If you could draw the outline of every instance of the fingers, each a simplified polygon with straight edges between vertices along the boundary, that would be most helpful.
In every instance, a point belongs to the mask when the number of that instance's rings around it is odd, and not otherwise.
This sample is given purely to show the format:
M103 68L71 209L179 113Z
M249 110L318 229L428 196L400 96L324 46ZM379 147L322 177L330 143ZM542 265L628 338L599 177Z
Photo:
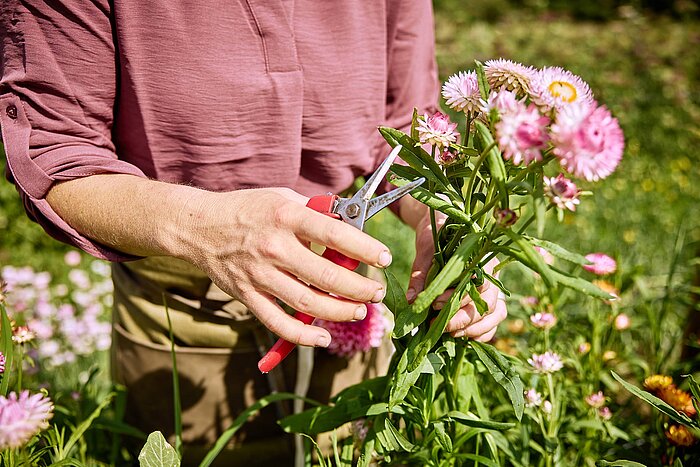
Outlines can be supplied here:
M498 299L493 311L485 315L479 320L459 331L454 332L452 335L455 337L467 337L475 339L484 339L488 337L488 334L495 330L498 325L504 320L507 315L507 310L505 300L501 299Z
M275 334L284 339L295 344L316 347L326 347L330 345L331 339L330 333L325 329L311 325L307 325L289 315L278 305L274 302L274 297L253 291L242 298L247 307L256 315L263 325Z
M322 290L355 302L370 302L379 303L385 296L385 287L380 283L344 268L326 259L319 256L298 243L289 245L282 257L279 266L304 282L312 285Z
M382 243L361 231L343 222L336 220L307 208L296 213L296 218L291 221L294 233L301 239L331 248L349 257L373 266L383 268L388 266L392 260L391 254L388 248Z
M294 309L315 317L331 321L348 321L364 319L367 313L367 307L362 303L354 302L335 297L308 286L289 275L279 271L275 271L269 274L267 284L263 286L264 290L275 296Z

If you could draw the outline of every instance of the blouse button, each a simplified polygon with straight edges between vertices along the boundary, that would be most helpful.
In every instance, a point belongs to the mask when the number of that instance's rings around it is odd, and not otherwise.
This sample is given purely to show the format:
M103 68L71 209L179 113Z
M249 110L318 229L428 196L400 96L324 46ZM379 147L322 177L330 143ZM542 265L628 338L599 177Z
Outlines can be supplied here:
M18 114L17 111L17 107L14 105L8 105L6 108L6 113L8 117L14 120L17 119Z

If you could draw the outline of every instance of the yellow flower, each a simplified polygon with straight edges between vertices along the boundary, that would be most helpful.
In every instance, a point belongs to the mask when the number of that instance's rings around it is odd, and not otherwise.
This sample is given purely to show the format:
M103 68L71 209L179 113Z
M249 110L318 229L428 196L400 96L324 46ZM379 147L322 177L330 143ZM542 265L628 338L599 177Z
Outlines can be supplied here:
M696 411L693 405L691 395L687 392L677 388L673 384L659 389L658 392L658 397L660 398L677 410L685 413L690 416L695 415Z
M499 338L495 341L494 345L498 350L509 355L513 355L514 356L518 354L516 346L516 341L511 338Z
M523 333L525 329L525 324L524 320L520 319L514 319L516 320L508 321L507 326L507 328L510 333L518 335Z
M686 447L692 446L697 440L694 436L685 426L679 425L672 425L665 433L666 437L671 443L677 446L681 446Z
M655 392L663 388L673 385L673 379L669 376L656 374L650 376L645 379L643 384L646 389L651 392Z
M616 358L617 357L617 353L616 352L611 350L608 350L604 352L602 356L603 361L607 362Z

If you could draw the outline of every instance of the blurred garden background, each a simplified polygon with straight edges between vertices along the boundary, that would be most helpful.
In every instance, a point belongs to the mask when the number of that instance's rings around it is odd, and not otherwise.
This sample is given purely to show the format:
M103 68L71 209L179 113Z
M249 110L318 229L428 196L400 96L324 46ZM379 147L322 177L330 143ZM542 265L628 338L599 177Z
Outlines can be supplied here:
M605 181L587 186L594 194L583 199L576 213L568 213L560 224L552 217L547 227L548 238L580 253L603 252L618 260L618 272L608 281L622 297L613 314L626 313L632 324L622 335L607 331L604 339L616 353L592 380L585 383L591 392L604 388L615 413L614 423L626 436L608 431L600 453L608 459L622 457L660 466L669 448L663 434L666 422L647 407L631 399L610 377L611 368L639 387L645 376L656 373L672 374L681 385L680 375L700 370L693 357L698 338L685 329L697 320L700 255L700 50L700 6L697 0L601 0L578 2L559 0L436 0L435 5L438 64L442 81L459 70L473 69L474 60L504 58L539 67L551 65L564 67L588 81L598 101L608 106L623 128L626 141L625 157L615 173ZM72 305L78 318L90 308L95 323L109 323L109 286L105 284L106 266L83 255L80 260L70 248L53 240L26 217L14 187L4 181L0 185L0 269L16 281L21 267L31 288L40 272L56 314L62 305ZM91 342L89 353L72 348L73 357L48 363L38 360L33 384L47 384L58 402L70 408L58 415L76 423L96 406L109 387L105 342ZM526 352L532 333L517 326L527 322L528 310L517 301L520 296L532 295L537 283L519 270L505 270L502 280L516 291L509 305L511 316L499 331L500 349L508 353ZM383 213L368 226L368 231L394 248L393 272L406 284L413 254L412 233L389 213ZM560 323L569 312L572 326L558 332L562 348L584 343L590 303L582 300L559 312ZM106 462L117 462L122 457L116 444L85 449ZM55 332L57 344L69 346L70 332ZM96 428L128 432L126 427L105 422ZM565 442L573 446L582 439L572 434ZM62 319L53 317L46 322L60 328ZM490 408L495 419L501 417L497 404ZM576 373L591 368L570 364ZM589 461L573 457L582 463L560 465L585 465ZM600 318L611 327L612 317ZM93 433L95 442L108 442ZM89 369L101 368L95 377Z

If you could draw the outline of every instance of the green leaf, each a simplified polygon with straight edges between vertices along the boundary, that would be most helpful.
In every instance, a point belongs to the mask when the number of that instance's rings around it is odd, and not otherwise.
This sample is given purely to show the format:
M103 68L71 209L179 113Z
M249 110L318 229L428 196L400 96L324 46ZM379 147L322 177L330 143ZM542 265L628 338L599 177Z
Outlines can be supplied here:
M509 202L509 196L506 187L506 171L504 162L499 150L488 128L481 122L477 120L475 122L477 140L481 146L482 151L488 149L487 162L490 174L498 189L498 194L501 200L501 204L502 208L508 208Z
M632 461L626 460L617 460L612 462L604 460L600 460L596 461L596 467L647 467L643 464Z
M490 282L500 289L507 297L511 297L511 294L509 290L505 288L504 284L497 278L485 272L484 273L484 277Z
M492 459L480 455L468 453L466 454L459 454L454 457L461 459L467 459L478 462L479 466L482 464L488 467L500 467L498 463Z
M564 286L596 298L607 300L615 299L615 297L604 291L587 280L577 277L572 277L554 269L550 269L551 274L555 277L557 282Z
M87 430L92 424L95 419L97 419L102 411L110 404L116 393L110 393L93 411L90 415L77 426L66 443L65 443L62 451L66 457L68 455L75 445L83 436ZM153 433L149 437L146 444L147 446ZM139 455L139 460L141 459Z
M417 141L419 140L418 127L419 124L418 119L419 115L418 110L419 109L415 108L413 110L410 135L412 139Z
M477 60L475 60L476 71L479 89L481 97L485 102L488 98L490 88L486 77L483 63Z
M453 282L459 278L464 271L468 263L470 257L476 249L483 234L481 233L472 233L465 237L457 249L436 277L417 297L413 303L409 312L397 316L393 334L395 338L403 337L423 322L427 317L429 309L434 300L446 290Z
M420 374L437 374L444 367L445 363L441 356L435 353L429 353L426 357L422 362L420 366Z
M438 211L442 212L451 218L455 220L468 225L472 225L472 220L470 216L460 209L456 208L453 204L437 196L426 189L419 186L414 188L410 193L412 197L424 204ZM407 174L406 168L402 166L397 166L395 171L392 165L392 170L400 177L392 177L390 180L391 183L399 187L407 184L411 181L419 177Z
M522 254L521 258L516 258L532 269L539 273L543 280L550 288L555 286L557 282L555 277L551 269L544 260L541 254L537 252L529 241L524 237L511 229L506 229L505 233L520 249ZM524 255L525 260L521 259Z
M501 385L507 392L512 404L517 419L520 421L524 410L524 392L522 383L519 376L510 361L503 356L497 349L490 345L481 343L477 341L470 341L470 345L474 349L478 356L497 383Z
M149 435L146 443L142 449L138 457L140 467L180 467L180 460L174 448L168 444L160 431L155 431Z
M0 395L4 396L8 393L10 376L14 359L14 350L12 338L12 327L3 303L0 302L0 351L5 357L5 372L0 377Z
M504 431L515 427L515 423L508 423L485 420L480 419L475 415L471 413L464 413L457 411L452 411L447 413L444 418L453 420L461 424L472 428L476 428L490 430Z
M436 435L436 438L445 451L452 452L453 448L452 441L450 437L446 432L444 422L439 421L433 423L433 428Z
M475 289L468 274L466 275L457 286L445 305L440 311L437 317L431 324L427 333L417 346L408 365L408 371L412 371L418 367L431 349L435 346L444 332L449 321L456 314L460 307L461 300L469 286Z
M175 349L175 343L171 321L165 293L163 293L162 296L163 303L167 320L169 336L172 367L173 400L174 410L174 426L176 438L175 441L175 450L181 458L182 452L182 434L181 403L179 380L177 365L177 361Z
M692 395L693 395L692 401L693 405L696 410L696 412L700 413L700 386L694 379L693 375L687 374L689 375L682 375L683 377L688 378L689 383Z
M412 443L401 434L391 422L388 418L384 418L384 429L377 432L377 438L385 449L388 451L402 451L411 452L415 447Z
M555 243L531 237L527 237L527 239L530 243L545 249L556 257L583 266L591 263L582 255L569 251Z
M642 390L624 380L614 372L611 371L613 377L626 389L634 395L648 403L664 414L668 416L674 421L683 425L698 428L697 424L685 414L679 412L667 403L648 392Z
M410 306L407 301L404 290L392 272L387 269L383 269L387 283L387 291L383 302L392 313L396 316L405 312Z
M357 467L369 467L372 460L375 443L375 439L372 434L373 429L371 429L364 443L359 457Z

